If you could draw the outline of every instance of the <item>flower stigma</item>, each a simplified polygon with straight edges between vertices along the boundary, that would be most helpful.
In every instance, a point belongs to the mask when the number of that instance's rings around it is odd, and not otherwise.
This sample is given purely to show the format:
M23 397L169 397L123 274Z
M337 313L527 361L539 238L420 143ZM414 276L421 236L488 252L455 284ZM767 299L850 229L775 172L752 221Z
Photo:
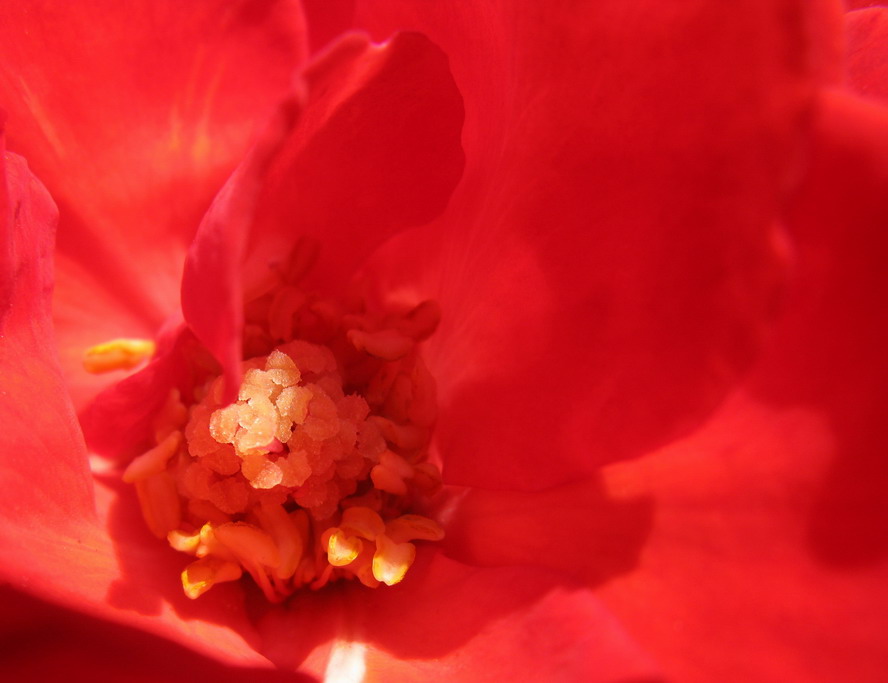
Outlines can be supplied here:
M245 307L243 379L235 403L223 404L224 382L218 373L185 392L175 389L155 419L153 446L131 461L123 473L124 481L134 484L145 522L154 535L194 558L181 574L185 594L195 599L217 584L249 574L270 602L280 602L301 588L316 590L336 580L356 580L368 587L398 584L407 574L416 554L415 541L440 541L445 534L437 521L416 513L442 487L439 467L429 460L429 443L437 412L435 384L419 353L419 343L432 334L441 316L436 302L427 301L402 314L372 315L358 296L346 303L309 295L296 285L306 269L304 245L294 252L289 271L274 274L275 282Z

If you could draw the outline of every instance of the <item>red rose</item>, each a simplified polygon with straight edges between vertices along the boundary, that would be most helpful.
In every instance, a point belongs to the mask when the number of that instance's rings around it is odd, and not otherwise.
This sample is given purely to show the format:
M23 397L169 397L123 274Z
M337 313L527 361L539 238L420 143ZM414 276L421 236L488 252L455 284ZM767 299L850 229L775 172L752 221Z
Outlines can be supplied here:
M0 416L4 429L0 571L15 588L74 610L178 642L256 681L243 667L279 668L337 680L622 680L662 676L679 680L878 680L884 670L885 466L882 410L886 380L883 253L888 165L883 57L884 9L848 14L848 77L842 72L840 15L830 2L755 0L739 10L719 3L565 2L534 9L509 3L321 2L292 2L120 3L97 1L49 7L37 2L5 11L0 103L9 112L0 199L5 242L0 319ZM432 509L447 533L442 542L423 545L402 584L376 589L341 583L268 603L248 580L224 583L190 602L177 578L188 560L152 536L121 473L140 451L171 387L195 387L197 349L208 348L229 378L240 379L245 309L304 235L321 244L317 265L304 283L327 298L341 296L357 281L378 310L400 310L431 298L442 308L441 326L421 350L439 393L433 447L446 487ZM41 669L8 657L10 676L51 675L65 661L109 679L127 676L127 664L85 644L77 618L10 592L12 624L60 623ZM134 631L116 641L144 663L144 676L222 675L220 666ZM155 339L155 357L136 373L86 374L81 366L83 350L117 337ZM106 621L89 621L86 632L108 639Z

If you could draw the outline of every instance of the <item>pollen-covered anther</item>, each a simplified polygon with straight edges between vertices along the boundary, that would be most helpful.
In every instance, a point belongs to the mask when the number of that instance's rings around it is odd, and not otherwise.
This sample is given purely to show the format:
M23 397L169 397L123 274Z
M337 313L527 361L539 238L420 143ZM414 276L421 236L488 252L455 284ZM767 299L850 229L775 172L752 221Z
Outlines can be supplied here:
M100 374L117 370L126 370L133 369L153 355L156 349L155 341L142 339L121 338L108 341L91 347L85 351L82 361L84 369L88 372L94 374Z
M424 302L403 316L370 316L358 296L337 303L304 295L283 269L276 277L279 284L262 291L244 314L251 328L248 347L262 350L241 363L243 380L234 403L223 403L224 385L220 376L207 376L196 386L173 390L152 424L155 441L125 469L124 479L135 484L147 526L174 549L193 557L181 578L187 596L197 597L216 584L248 574L270 602L280 602L299 589L315 590L347 578L372 588L401 582L413 562L416 542L441 540L444 531L432 519L410 514L410 508L441 488L440 470L427 461L431 431L436 415L435 384L419 355L417 343L429 335L441 314L434 302Z

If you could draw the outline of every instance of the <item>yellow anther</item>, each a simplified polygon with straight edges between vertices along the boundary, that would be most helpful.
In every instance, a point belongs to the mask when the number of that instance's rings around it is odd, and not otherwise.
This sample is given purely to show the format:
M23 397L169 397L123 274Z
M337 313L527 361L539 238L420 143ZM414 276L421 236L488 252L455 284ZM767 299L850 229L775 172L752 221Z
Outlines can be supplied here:
M363 351L381 360L394 361L404 357L412 350L414 344L413 340L392 329L387 329L376 332L367 332L354 328L347 333L347 337L357 350Z
M238 580L242 574L242 568L236 563L211 557L207 557L189 564L181 574L181 578L185 594L191 599L195 599L204 593L217 583Z
M328 561L332 566L339 567L348 565L357 558L363 547L361 539L355 536L350 536L340 529L334 527L327 540L326 547Z
M431 519L420 515L407 514L388 522L385 529L385 534L388 538L397 543L416 540L441 541L444 537L444 530L438 523Z
M167 535L167 539L171 547L178 551L190 554L196 554L201 540L199 531L189 534L179 530L173 530Z
M403 579L415 558L415 547L410 543L396 543L383 534L376 538L377 548L372 561L373 577L389 586L399 583Z
M133 483L164 471L170 458L176 453L182 441L182 433L178 431L173 431L162 441L156 446L142 455L134 459L128 466L124 472L122 478L124 482Z
M92 347L86 350L83 359L83 366L86 371L95 374L99 374L121 369L126 370L134 368L154 354L156 347L154 341L143 339L128 339L123 338L112 340Z
M385 523L377 512L367 507L361 506L354 506L346 509L343 513L340 528L352 534L371 541L375 540L378 535L385 532Z

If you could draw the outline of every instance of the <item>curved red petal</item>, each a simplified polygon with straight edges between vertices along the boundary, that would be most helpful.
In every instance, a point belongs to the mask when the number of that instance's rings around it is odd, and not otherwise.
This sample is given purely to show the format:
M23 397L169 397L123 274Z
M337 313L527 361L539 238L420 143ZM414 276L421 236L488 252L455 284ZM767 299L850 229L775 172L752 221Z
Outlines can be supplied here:
M743 680L879 681L888 665L888 641L881 624L888 602L888 518L883 505L888 476L884 448L888 434L881 408L888 400L888 365L885 361L888 327L881 311L888 284L883 259L888 243L884 228L888 215L888 110L832 92L826 95L817 121L811 168L787 218L797 250L793 286L772 344L745 386L698 433L643 461L618 466L606 474L611 488L653 498L656 522L638 570L605 590L605 597L674 678L688 681ZM730 638L712 637L730 624Z
M402 33L380 46L372 46L360 35L347 36L304 72L305 102L300 117L281 115L214 204L191 249L183 283L183 310L190 325L232 375L238 371L242 283L239 276L242 258L246 289L253 290L287 259L298 238L309 237L322 244L321 264L310 277L314 286L337 289L378 244L405 226L426 221L442 210L461 172L463 155L458 141L463 109L443 54L423 36Z
M0 129L0 241L3 245L0 255L0 335L2 339L0 346L0 422L3 426L2 470L3 486L2 529L6 533L11 525L25 527L32 532L41 525L61 525L72 516L90 519L93 515L92 488L84 446L59 368L50 316L53 281L52 251L57 212L52 200L21 157L5 153Z
M784 265L773 227L782 195L797 167L803 122L819 72L796 59L806 51L805 15L794 3L765 0L739 15L729 8L674 7L658 3L567 3L537 11L526 5L500 13L487 6L452 14L442 2L412 13L431 24L427 11L441 22L431 33L452 56L453 73L466 99L467 173L445 217L424 234L400 240L369 271L390 291L440 300L445 319L428 355L441 390L440 442L448 481L463 485L520 489L543 488L591 474L604 462L635 456L682 433L711 411L755 357L774 307ZM483 73L471 67L483 60Z

